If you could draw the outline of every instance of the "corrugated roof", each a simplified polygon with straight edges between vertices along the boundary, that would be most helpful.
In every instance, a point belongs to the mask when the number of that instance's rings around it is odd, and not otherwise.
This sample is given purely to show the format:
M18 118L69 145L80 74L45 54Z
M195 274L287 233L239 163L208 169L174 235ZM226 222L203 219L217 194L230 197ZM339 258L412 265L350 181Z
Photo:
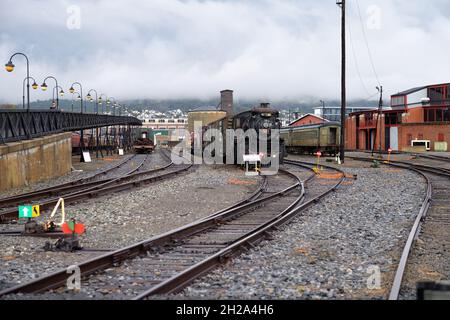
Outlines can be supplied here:
M427 88L427 86L423 86L421 87L417 87L407 90L403 91L393 95L393 96L406 95L416 92L418 92L419 91Z

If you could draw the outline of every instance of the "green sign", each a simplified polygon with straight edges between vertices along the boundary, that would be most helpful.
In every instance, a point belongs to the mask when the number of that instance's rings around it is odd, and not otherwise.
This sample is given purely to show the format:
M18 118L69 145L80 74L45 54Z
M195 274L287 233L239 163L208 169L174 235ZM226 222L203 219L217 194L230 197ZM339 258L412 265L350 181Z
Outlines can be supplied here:
M27 205L23 206L19 206L19 218L31 218L38 217L40 214L40 210L39 205Z

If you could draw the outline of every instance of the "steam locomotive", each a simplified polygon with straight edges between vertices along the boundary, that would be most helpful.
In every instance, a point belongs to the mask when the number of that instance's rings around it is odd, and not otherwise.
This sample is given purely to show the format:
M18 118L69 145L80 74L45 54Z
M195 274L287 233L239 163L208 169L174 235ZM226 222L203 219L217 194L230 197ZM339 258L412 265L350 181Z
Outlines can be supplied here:
M238 153L237 150L239 143L245 143L245 154L248 155L254 154L259 155L263 163L267 163L270 158L278 158L280 165L283 161L285 151L284 141L277 135L276 137L274 130L280 130L282 125L279 118L279 111L270 107L270 103L261 103L260 106L238 114L233 117L232 127L234 130L241 129L245 132L251 129L255 130L258 142L256 146L251 147L247 138L245 141L239 141L235 140L234 146L235 150L235 163L239 163L236 157ZM275 139L273 143L271 139ZM274 145L275 149L271 149Z

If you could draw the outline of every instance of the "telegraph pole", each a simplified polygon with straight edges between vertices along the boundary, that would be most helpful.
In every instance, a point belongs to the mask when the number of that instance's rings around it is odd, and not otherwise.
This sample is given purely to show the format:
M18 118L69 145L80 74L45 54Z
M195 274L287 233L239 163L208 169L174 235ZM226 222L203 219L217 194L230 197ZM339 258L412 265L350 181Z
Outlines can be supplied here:
M383 102L383 86L379 85L381 86L376 88L379 90L380 94L379 106L377 124L377 130L378 128L378 121L380 122L379 127L379 153L381 158L382 146L382 129L381 131L382 125L382 120Z
M342 60L341 83L341 125L340 148L340 158L342 164L345 160L345 130L346 108L346 36L346 21L345 23L346 17L346 0L337 0L336 4L340 7L342 12L341 31L342 53Z

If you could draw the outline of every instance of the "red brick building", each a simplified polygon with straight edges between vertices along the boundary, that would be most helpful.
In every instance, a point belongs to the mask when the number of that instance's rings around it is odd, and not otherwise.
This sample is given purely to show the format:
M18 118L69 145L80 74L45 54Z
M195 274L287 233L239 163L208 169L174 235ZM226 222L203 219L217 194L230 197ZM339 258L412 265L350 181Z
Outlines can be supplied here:
M319 116L311 114L307 114L302 116L299 119L295 120L288 125L291 127L295 127L307 125L316 124L321 124L329 122L330 121Z
M381 148L385 150L392 148L393 150L406 151L413 145L419 144L425 141L430 150L449 151L450 143L450 83L414 88L391 96L391 106L383 110L380 118L376 109L370 111L353 113L346 119L346 148L371 150L373 145L377 150L381 140Z

